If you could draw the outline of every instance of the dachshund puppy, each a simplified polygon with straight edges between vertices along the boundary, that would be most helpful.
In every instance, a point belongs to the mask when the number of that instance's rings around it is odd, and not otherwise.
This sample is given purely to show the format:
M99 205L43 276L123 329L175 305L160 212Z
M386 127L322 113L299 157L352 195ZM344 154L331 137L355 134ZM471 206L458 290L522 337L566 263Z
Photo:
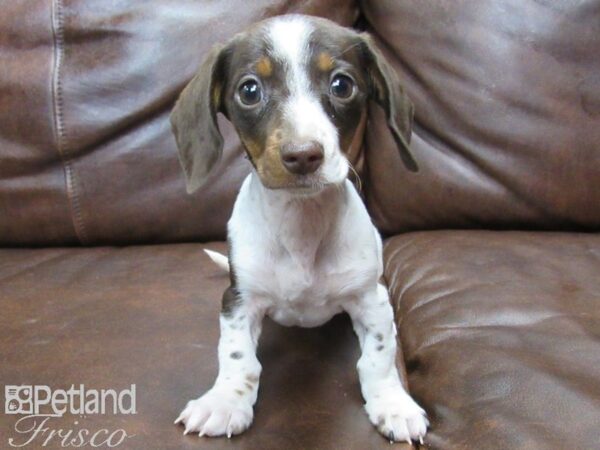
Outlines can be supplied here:
M348 180L349 164L347 156L357 131L365 121L368 101L373 100L384 109L389 127L406 168L416 172L418 168L408 149L413 109L394 72L368 35L339 26L327 20L297 14L267 19L212 50L192 81L185 87L170 117L189 193L199 188L220 158L224 144L215 118L220 111L232 122L254 168L241 187L228 226L229 258L212 254L213 260L230 271L231 284L223 295L218 352L219 372L213 387L199 398L189 402L175 423L184 423L186 431L208 436L240 434L251 425L262 367L255 354L264 315L283 325L310 327L321 325L340 312L349 313L362 350L357 366L367 416L382 434L393 441L423 440L428 424L425 413L403 388L395 365L396 329L388 292L379 281L383 271L381 239L352 183Z

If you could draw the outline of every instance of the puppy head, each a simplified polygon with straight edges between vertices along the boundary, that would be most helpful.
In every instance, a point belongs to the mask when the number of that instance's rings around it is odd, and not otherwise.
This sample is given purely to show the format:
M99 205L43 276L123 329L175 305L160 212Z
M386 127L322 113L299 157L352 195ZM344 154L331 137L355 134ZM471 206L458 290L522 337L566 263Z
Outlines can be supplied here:
M413 106L403 90L394 72L368 35L343 28L325 19L296 15L269 19L236 36L225 44L214 47L195 76L182 92L171 115L171 122L179 150L179 158L185 173L188 192L192 192L202 185L211 169L219 161L224 142L217 125L217 113L221 112L232 122L263 185L274 190L283 188L303 193L316 192L325 186L342 183L348 173L348 161L345 154L366 111L366 104L369 99L376 101L385 111L388 124L406 167L414 172L418 168L409 151Z

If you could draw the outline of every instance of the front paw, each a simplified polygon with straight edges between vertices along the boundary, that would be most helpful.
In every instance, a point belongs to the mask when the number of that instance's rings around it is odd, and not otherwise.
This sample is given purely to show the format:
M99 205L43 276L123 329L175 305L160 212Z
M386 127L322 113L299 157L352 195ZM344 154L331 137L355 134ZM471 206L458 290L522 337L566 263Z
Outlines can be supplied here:
M367 401L365 408L368 414L370 421L377 427L378 431L391 441L405 441L411 444L413 439L422 443L429 424L425 412L409 395L402 391L390 395L389 393L380 395Z
M250 401L236 392L230 392L218 391L213 388L197 399L189 401L179 417L175 420L175 424L182 423L186 426L184 433L198 432L200 436L225 436L229 437L242 433L251 425L253 418L253 410Z

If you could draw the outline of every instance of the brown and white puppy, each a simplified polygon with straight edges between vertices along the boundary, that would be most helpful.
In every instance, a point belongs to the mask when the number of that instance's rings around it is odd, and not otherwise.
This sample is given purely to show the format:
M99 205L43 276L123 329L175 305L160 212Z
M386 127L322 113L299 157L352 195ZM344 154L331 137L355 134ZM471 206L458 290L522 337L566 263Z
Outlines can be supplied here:
M239 434L251 425L261 369L255 354L263 317L267 315L283 325L318 326L342 311L350 315L363 353L357 364L366 411L372 423L390 440L423 439L428 424L425 414L402 387L395 364L396 330L387 290L378 282L382 273L382 241L353 185L347 180L349 165L347 154L365 117L367 102L372 99L384 109L388 124L407 169L417 170L408 146L413 109L394 72L368 36L318 18L291 14L266 20L213 49L195 77L182 92L171 117L189 193L200 187L222 154L223 141L216 122L217 113L223 113L235 127L254 168L240 189L228 227L229 259L210 253L214 261L230 271L231 284L224 294L220 319L219 374L213 387L200 398L190 401L175 423L184 422L186 432L210 436Z

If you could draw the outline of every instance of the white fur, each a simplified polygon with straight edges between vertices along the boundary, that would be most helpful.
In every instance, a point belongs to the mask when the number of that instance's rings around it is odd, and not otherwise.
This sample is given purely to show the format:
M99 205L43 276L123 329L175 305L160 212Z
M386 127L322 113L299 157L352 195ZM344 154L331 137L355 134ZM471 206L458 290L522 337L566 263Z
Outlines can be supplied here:
M349 181L325 189L317 195L301 197L284 191L270 190L263 187L254 172L246 178L239 193L228 227L232 259L242 300L231 317L221 316L221 338L219 344L219 374L213 388L197 400L190 401L176 422L185 422L186 431L211 436L239 434L252 423L252 407L256 400L258 382L247 389L248 378L257 381L261 368L255 354L263 316L267 315L280 324L310 327L322 324L343 310L350 315L363 353L357 365L366 410L371 421L389 439L397 441L421 440L425 434L428 423L424 412L402 387L395 364L396 346L396 330L387 290L377 282L382 272L381 240L357 192ZM244 355L239 359L231 359L236 351Z
M228 227L231 263L235 270L240 302L230 313L220 315L221 335L219 343L219 373L214 386L200 398L189 402L176 422L185 422L185 432L198 432L210 436L239 434L250 426L253 417L252 408L256 400L261 367L255 355L263 317L267 315L280 324L310 327L323 324L337 313L346 312L350 315L362 349L362 355L357 365L366 411L371 422L390 440L401 441L422 440L428 425L424 412L403 388L395 365L396 347L396 329L387 291L379 282L383 269L381 239L353 185L347 179L347 162L338 146L337 132L310 90L306 73L307 42L312 28L304 19L293 17L271 22L270 34L275 54L286 61L291 69L287 76L291 94L283 105L289 123L298 139L316 139L324 145L325 162L320 171L325 187L308 195L286 190L271 190L264 187L255 171L246 178L238 195ZM225 267L224 256L207 252L220 267Z
M286 74L286 81L290 94L284 101L282 105L286 130L291 139L300 142L315 140L323 146L324 156L324 162L317 174L320 182L324 184L339 184L346 178L348 171L348 163L340 149L337 130L323 109L318 95L312 90L308 74L309 56L309 39L313 30L312 26L304 17L291 15L272 22L268 30L268 35L273 57L282 61L287 69Z
M228 229L231 246L231 258L235 267L240 291L244 297L252 297L254 302L259 303L273 319L285 325L315 326L323 324L369 286L375 287L381 274L380 251L381 243L358 195L348 180L338 187L330 187L315 196L303 197L291 195L286 191L271 190L264 188L256 176L251 175L245 181L239 193Z

